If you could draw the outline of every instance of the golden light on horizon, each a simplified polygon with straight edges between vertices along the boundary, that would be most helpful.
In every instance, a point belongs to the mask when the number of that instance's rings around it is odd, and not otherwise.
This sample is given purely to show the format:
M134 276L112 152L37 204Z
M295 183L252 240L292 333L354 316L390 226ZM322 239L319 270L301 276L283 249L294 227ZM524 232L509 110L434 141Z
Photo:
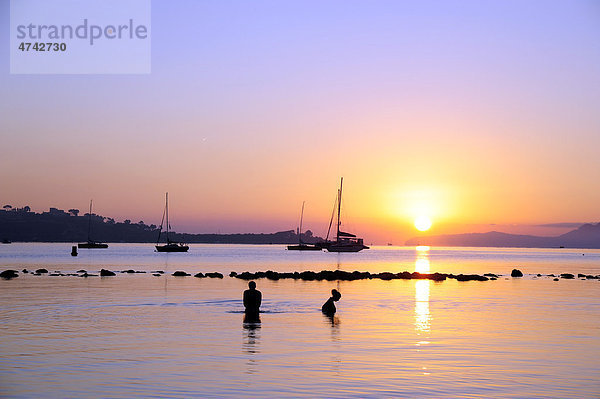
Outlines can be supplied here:
M432 225L432 221L429 217L425 216L420 216L415 219L414 224L415 228L420 231L426 231L430 229Z
M406 228L413 228L421 232L427 231L435 225L441 226L456 217L456 199L452 189L440 183L432 182L426 187L415 188L415 186L411 187L407 184L405 187L398 187L390 195L390 209Z

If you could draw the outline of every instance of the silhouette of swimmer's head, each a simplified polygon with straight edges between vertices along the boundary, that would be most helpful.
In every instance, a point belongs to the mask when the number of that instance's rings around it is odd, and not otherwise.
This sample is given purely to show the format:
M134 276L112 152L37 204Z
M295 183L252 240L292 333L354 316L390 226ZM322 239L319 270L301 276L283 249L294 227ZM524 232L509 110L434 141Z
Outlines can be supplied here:
M256 287L256 283L254 281L250 281L248 284L249 288L251 289L255 289Z
M341 293L335 289L332 289L332 297L334 300L335 301L339 301L339 300L341 297Z

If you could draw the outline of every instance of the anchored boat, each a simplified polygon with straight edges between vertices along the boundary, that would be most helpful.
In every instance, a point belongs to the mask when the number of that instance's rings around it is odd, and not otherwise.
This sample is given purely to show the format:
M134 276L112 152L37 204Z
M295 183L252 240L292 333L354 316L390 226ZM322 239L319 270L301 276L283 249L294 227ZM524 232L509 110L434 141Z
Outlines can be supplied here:
M298 231L298 245L288 245L287 248L289 250L312 251L321 251L322 247L312 244L303 243L301 238L302 234L302 230L303 214L305 202L303 201L301 213L300 223Z
M97 242L91 239L91 228L92 208L93 200L90 200L90 207L88 217L88 238L86 243L78 243L78 248L97 249L103 249L108 248L108 244L99 242Z
M169 235L170 227L169 223L168 204L168 194L167 192L165 198L166 200L165 205L165 209L163 213L163 217L159 229L159 234L155 248L157 252L187 252L189 248L187 245L170 240ZM160 240L164 221L165 221L165 214L166 216L166 244L162 245L159 245Z
M364 245L362 238L358 238L355 234L344 232L340 230L341 222L340 218L341 212L343 178L342 176L340 183L340 187L338 191L338 195L336 200L337 206L337 224L335 241L327 241L324 246L325 249L330 252L358 252L364 249L369 249L369 247ZM334 215L332 214L327 235L327 239L329 236Z

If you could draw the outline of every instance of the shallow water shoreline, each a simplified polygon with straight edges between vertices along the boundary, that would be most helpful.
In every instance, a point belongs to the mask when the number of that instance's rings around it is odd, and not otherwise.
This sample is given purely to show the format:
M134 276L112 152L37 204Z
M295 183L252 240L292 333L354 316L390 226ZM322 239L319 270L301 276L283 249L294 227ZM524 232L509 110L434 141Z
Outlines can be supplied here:
M557 397L586 398L599 396L600 316L597 279L582 280L582 276L600 274L600 253L585 254L557 251L410 249L375 248L372 252L337 256L330 254L293 254L274 246L199 246L188 254L162 255L149 252L146 245L116 245L100 252L89 249L72 258L62 245L14 244L0 251L0 270L18 270L18 278L0 281L0 332L0 396L22 398L89 397L311 397L377 397L386 396L419 398L492 397ZM255 279L263 298L259 323L244 323L242 295L248 284L247 278ZM333 318L323 317L321 307L335 287L342 295ZM434 270L441 274L485 276L490 281L425 280ZM522 270L523 277L510 277L512 268ZM579 272L570 279L559 276L566 271Z
M0 396L23 398L84 397L300 397L377 397L386 396L424 398L487 397L597 397L600 392L596 377L600 371L596 356L600 355L598 287L590 282L575 279L556 284L549 278L500 278L496 281L478 282L367 279L350 281L306 280L260 278L257 283L264 296L260 323L244 324L242 294L248 281L225 276L221 279L177 277L168 272L157 278L148 273L121 273L112 277L79 278L24 275L12 281L0 281L0 299L5 306L0 310L0 329L4 337L0 344ZM324 317L319 309L333 287L343 293L334 319Z

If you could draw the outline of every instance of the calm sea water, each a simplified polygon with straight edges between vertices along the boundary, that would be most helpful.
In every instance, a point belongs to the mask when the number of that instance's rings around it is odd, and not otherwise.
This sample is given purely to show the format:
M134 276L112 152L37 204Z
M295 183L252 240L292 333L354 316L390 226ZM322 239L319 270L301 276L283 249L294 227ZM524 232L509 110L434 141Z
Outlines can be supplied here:
M142 271L165 270L166 276L155 277L148 273L86 278L21 275L12 281L0 280L0 396L9 397L358 397L510 397L599 398L600 390L600 280L559 280L534 275L551 273L600 274L600 251L560 249L549 250L472 248L467 249L378 247L356 254L307 253L289 252L282 246L192 245L188 254L158 254L151 245L111 244L107 250L81 250L78 257L70 257L70 244L13 244L0 246L0 270L45 268L64 272L133 269ZM221 280L169 276L175 269L189 272L274 270L278 271L338 269L342 270L447 272L504 274L497 281L477 282L386 281L368 280L347 282L257 281L264 298L260 324L244 324L241 297L247 282L227 277ZM333 287L343 293L334 319L323 316L319 309ZM515 266L525 273L525 278L514 279L507 276Z

